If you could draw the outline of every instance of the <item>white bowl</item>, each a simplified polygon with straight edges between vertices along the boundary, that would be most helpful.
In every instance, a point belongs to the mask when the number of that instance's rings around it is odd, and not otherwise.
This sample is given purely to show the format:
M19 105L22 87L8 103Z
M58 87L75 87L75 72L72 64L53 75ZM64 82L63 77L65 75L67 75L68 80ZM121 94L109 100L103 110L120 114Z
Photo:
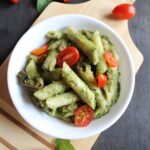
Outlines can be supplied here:
M24 34L15 47L12 53L9 64L8 69L8 74L7 76L9 93L16 108L19 113L31 126L40 131L48 135L55 137L66 139L79 139L84 138L100 133L108 128L114 124L123 114L127 107L131 99L133 92L135 80L135 76L134 71L131 55L127 46L120 37L114 30L104 23L93 18L85 16L79 15L61 15L63 16L58 16L50 18L36 25L30 29ZM24 68L26 60L26 56L34 49L43 45L46 41L45 34L50 30L65 30L68 26L72 26L78 29L86 29L95 31L96 29L100 29L101 33L109 37L112 42L115 46L118 53L120 57L120 70L121 74L120 78L121 86L121 91L120 96L117 103L113 105L109 113L103 117L99 119L93 120L91 124L84 128L77 128L72 124L66 123L56 118L52 117L48 115L44 112L36 107L30 100L28 95L26 91L18 82L16 76L18 72Z

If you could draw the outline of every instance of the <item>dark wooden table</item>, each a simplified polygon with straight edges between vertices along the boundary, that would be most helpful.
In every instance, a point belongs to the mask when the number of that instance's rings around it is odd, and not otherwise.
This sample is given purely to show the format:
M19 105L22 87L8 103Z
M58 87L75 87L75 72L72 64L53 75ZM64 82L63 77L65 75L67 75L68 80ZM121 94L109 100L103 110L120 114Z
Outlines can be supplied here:
M131 35L135 43L140 50L143 54L145 59L144 63L136 76L136 82L134 94L131 102L127 110L118 122L102 134L93 147L92 150L150 150L150 91L149 93L150 87L150 28L150 0L146 0L142 1L138 0L135 4L137 9L137 13L136 17L129 22L129 27ZM20 4L14 5L10 4L7 0L0 0L0 65L8 55L13 48L17 41L22 35L32 24L39 14L37 12L35 8L35 0L21 0ZM87 0L72 0L72 3L83 2Z

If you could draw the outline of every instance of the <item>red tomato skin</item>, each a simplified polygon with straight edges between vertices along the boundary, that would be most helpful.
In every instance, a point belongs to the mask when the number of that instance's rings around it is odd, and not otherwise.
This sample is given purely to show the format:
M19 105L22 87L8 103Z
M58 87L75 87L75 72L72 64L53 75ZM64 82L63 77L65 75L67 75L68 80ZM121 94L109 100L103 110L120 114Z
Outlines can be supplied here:
M97 78L97 80L98 84L97 84L99 88L103 88L107 83L107 76L104 74L100 74Z
M19 2L19 0L10 0L11 2L15 4Z
M112 12L114 16L118 19L121 19L126 20L130 19L134 17L136 13L136 9L133 5L129 4L121 4L117 6L113 9L113 11Z
M89 125L93 118L94 112L88 105L84 105L80 107L75 111L75 119L74 123L75 121L75 126L78 127L87 127L85 126ZM85 113L86 111L86 116L81 116L80 117L80 113L82 115L82 113ZM81 118L82 117L82 120L78 120ZM79 122L80 121L82 122Z
M38 56L42 55L48 51L48 46L49 48L48 44L45 44L45 45L39 48L33 50L31 53L32 54L36 56Z
M75 65L78 61L80 57L80 55L76 47L70 46L66 48L59 53L57 57L57 65L61 67L63 64L63 62L65 62L70 66L71 66Z
M111 52L107 51L106 51L103 56L105 60L108 64L110 67L118 67L118 63L116 59L114 57Z
M63 0L64 3L68 3L72 0Z

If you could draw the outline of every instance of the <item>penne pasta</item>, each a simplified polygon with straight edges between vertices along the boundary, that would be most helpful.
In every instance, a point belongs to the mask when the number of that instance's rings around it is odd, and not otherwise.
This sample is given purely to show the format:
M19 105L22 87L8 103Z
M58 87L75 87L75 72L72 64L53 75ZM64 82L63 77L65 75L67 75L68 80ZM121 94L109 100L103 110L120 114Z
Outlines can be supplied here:
M37 99L41 100L45 100L49 97L51 97L64 92L70 88L62 81L57 81L55 82L54 82L48 85L41 89L36 91L35 93L34 91L34 95Z
M95 99L95 95L90 89L87 85L88 84L85 84L69 66L64 62L63 65L62 72L62 76L64 80L68 85L69 86L78 94L80 98L92 108L95 109L96 103Z
M46 100L46 104L48 107L49 108L53 110L54 109L56 109L63 106L68 105L75 102L79 100L79 97L73 92L65 92L67 93L60 94L56 96L52 97L48 97Z
M98 49L97 48L93 43L84 36L78 32L73 28L68 28L67 33L68 38L75 44L76 44L76 45L89 59L93 65L96 65L99 61Z
M27 56L27 62L24 69L17 74L17 78L22 84L23 86L28 87L31 100L34 104L42 110L49 115L60 119L69 122L73 122L76 127L85 127L91 122L93 118L96 119L101 117L107 114L111 108L112 105L118 100L120 92L119 74L119 56L114 46L106 35L101 35L99 30L94 31L84 30L77 31L75 28L69 27L66 32L58 31L49 31L46 36L49 41L45 44L46 46L46 51L37 55L32 52Z

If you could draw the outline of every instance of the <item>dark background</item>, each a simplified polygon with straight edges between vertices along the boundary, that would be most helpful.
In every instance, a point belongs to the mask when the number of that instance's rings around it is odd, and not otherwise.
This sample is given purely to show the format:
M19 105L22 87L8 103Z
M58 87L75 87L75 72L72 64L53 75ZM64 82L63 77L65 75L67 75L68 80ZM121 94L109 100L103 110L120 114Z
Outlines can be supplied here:
M136 79L135 90L133 95L132 100L128 108L125 113L117 123L107 130L101 134L101 136L96 142L92 149L93 150L150 150L150 91L149 93L150 87L150 43L150 0L136 0L135 6L137 9L137 13L136 17L129 22L129 30L134 42L144 55L144 62L137 75L136 74ZM0 0L0 64L7 57L9 53L13 48L18 40L23 34L31 25L38 16L38 14L35 8L36 4L35 0L20 0L21 2L16 5L11 4L8 0ZM83 2L87 0L72 0L72 3Z

